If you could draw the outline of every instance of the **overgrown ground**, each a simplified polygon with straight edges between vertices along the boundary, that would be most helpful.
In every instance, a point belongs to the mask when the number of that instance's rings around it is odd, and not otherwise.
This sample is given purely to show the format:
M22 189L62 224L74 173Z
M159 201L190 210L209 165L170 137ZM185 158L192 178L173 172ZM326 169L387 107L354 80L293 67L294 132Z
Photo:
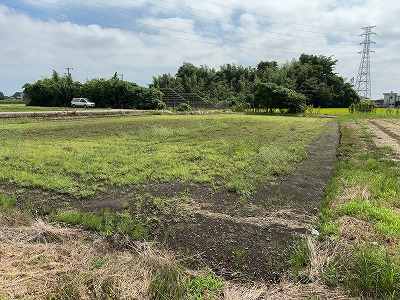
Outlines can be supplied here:
M339 150L339 160L335 168L334 174L326 193L327 197L320 215L320 228L321 234L318 239L309 238L303 249L299 249L298 254L292 261L293 265L298 267L298 278L308 281L321 282L330 287L342 286L355 296L368 299L400 299L400 248L399 244L400 230L400 166L399 162L400 128L399 119L369 119L374 116L370 115L363 118L343 117L341 125L342 138Z
M398 246L397 215L399 167L394 147L376 148L366 123L360 119L350 122L343 119L339 161L326 194L326 200L320 214L318 238L309 237L303 245L295 247L289 274L288 261L294 245L316 226L321 200L334 163L338 128L336 122L324 119L229 115L214 116L148 116L129 118L53 121L12 120L2 121L0 155L4 167L2 173L2 191L1 240L0 295L8 299L24 297L58 299L102 298L117 299L297 299L349 299L341 287L358 297L397 298ZM16 206L50 221L78 224L99 231L101 235L76 229L61 228L21 216ZM175 250L174 254L163 250L163 245ZM364 175L372 170L369 179ZM157 241L148 244L144 239Z

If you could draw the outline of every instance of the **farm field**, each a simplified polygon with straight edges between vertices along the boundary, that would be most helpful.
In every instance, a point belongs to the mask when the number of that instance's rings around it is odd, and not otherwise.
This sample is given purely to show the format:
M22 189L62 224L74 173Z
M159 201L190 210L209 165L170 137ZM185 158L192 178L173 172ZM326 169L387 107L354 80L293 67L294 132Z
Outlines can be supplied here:
M149 116L133 118L51 121L34 121L24 120L1 121L0 128L3 137L0 152L4 162L0 175L1 181L15 184L21 187L38 188L78 198L92 196L96 193L108 192L110 188L124 189L126 186L176 182L189 183L202 183L215 187L221 186L245 198L259 189L262 184L290 173L296 163L305 157L307 145L322 132L328 121L317 119L247 117L235 115L219 115L215 116Z
M54 221L83 224L87 227L110 233L117 232L131 235L138 239L154 239L193 259L191 266L196 267L201 260L223 277L279 281L281 271L287 268L287 258L295 241L300 239L316 219L316 209L333 164L338 131L337 123L326 119L289 117L272 117L229 114L202 116L150 116L69 120L1 120L0 127L2 134L0 156L3 163L0 173L2 193L14 195L17 202L35 209ZM95 225L98 214L110 222ZM320 155L319 150L328 146L328 156ZM305 163L298 167L299 161L309 161L311 165ZM317 177L308 183L307 176ZM296 193L294 186L303 186Z
M348 108L314 108L311 110L307 109L306 114L309 115L331 115L335 116L348 115L350 114ZM372 114L375 118L385 117L398 118L400 117L399 112L400 114L400 110L396 108L376 108L376 113ZM365 117L365 114L361 114L361 118ZM355 115L359 115L357 114L352 114Z
M396 299L400 289L399 239L400 233L398 213L399 203L399 120L345 117L340 122L341 141L339 145L339 123L333 119L226 114L228 115L110 117L106 118L58 120L0 119L0 158L2 162L0 193L0 219L2 264L0 271L0 299L28 298L69 299L82 297L124 299L187 299L351 299L351 295L366 298ZM320 232L318 238L308 234L316 229ZM32 214L37 221L21 212L19 208ZM61 228L60 224L75 224L79 226Z

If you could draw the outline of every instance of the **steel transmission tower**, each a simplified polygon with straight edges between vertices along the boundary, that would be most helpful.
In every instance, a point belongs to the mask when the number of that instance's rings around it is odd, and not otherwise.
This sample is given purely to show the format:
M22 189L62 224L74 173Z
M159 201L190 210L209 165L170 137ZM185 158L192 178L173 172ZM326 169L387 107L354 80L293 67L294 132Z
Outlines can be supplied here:
M364 33L359 36L364 37L364 41L359 45L363 45L363 51L359 52L362 56L355 85L356 90L359 96L366 99L371 99L371 87L370 64L370 58L369 53L375 51L370 50L370 43L375 43L370 40L371 34L377 34L372 32L372 28L377 26L369 26L367 27L363 27Z

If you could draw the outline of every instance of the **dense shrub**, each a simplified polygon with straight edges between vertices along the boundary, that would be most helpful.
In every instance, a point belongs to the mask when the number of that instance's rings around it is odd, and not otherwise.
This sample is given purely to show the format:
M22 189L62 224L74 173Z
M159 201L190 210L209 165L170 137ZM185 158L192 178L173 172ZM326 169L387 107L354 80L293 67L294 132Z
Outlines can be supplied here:
M374 103L370 101L362 100L360 102L351 104L349 107L349 112L352 113L375 113L376 111L376 107Z
M181 103L177 106L176 110L179 111L190 111L192 110L191 106L187 103Z
M293 114L305 112L307 106L306 105L307 98L306 96L291 89L283 87L273 83L261 83L261 82L256 85L256 88L254 94L254 108L259 109L265 109L269 112L273 112L277 109Z

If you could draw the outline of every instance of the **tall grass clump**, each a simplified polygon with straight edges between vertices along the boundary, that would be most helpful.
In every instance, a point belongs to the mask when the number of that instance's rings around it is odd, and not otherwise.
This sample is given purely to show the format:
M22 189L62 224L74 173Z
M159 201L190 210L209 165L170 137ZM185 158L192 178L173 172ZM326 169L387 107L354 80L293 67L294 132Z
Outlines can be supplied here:
M348 267L352 268L348 278L347 286L352 290L362 291L363 296L382 299L400 299L400 261L393 261L387 252L367 247L367 248L360 250L354 252L354 265Z
M375 104L372 101L362 100L358 103L354 103L350 105L349 110L350 113L374 113L376 112L376 108Z

